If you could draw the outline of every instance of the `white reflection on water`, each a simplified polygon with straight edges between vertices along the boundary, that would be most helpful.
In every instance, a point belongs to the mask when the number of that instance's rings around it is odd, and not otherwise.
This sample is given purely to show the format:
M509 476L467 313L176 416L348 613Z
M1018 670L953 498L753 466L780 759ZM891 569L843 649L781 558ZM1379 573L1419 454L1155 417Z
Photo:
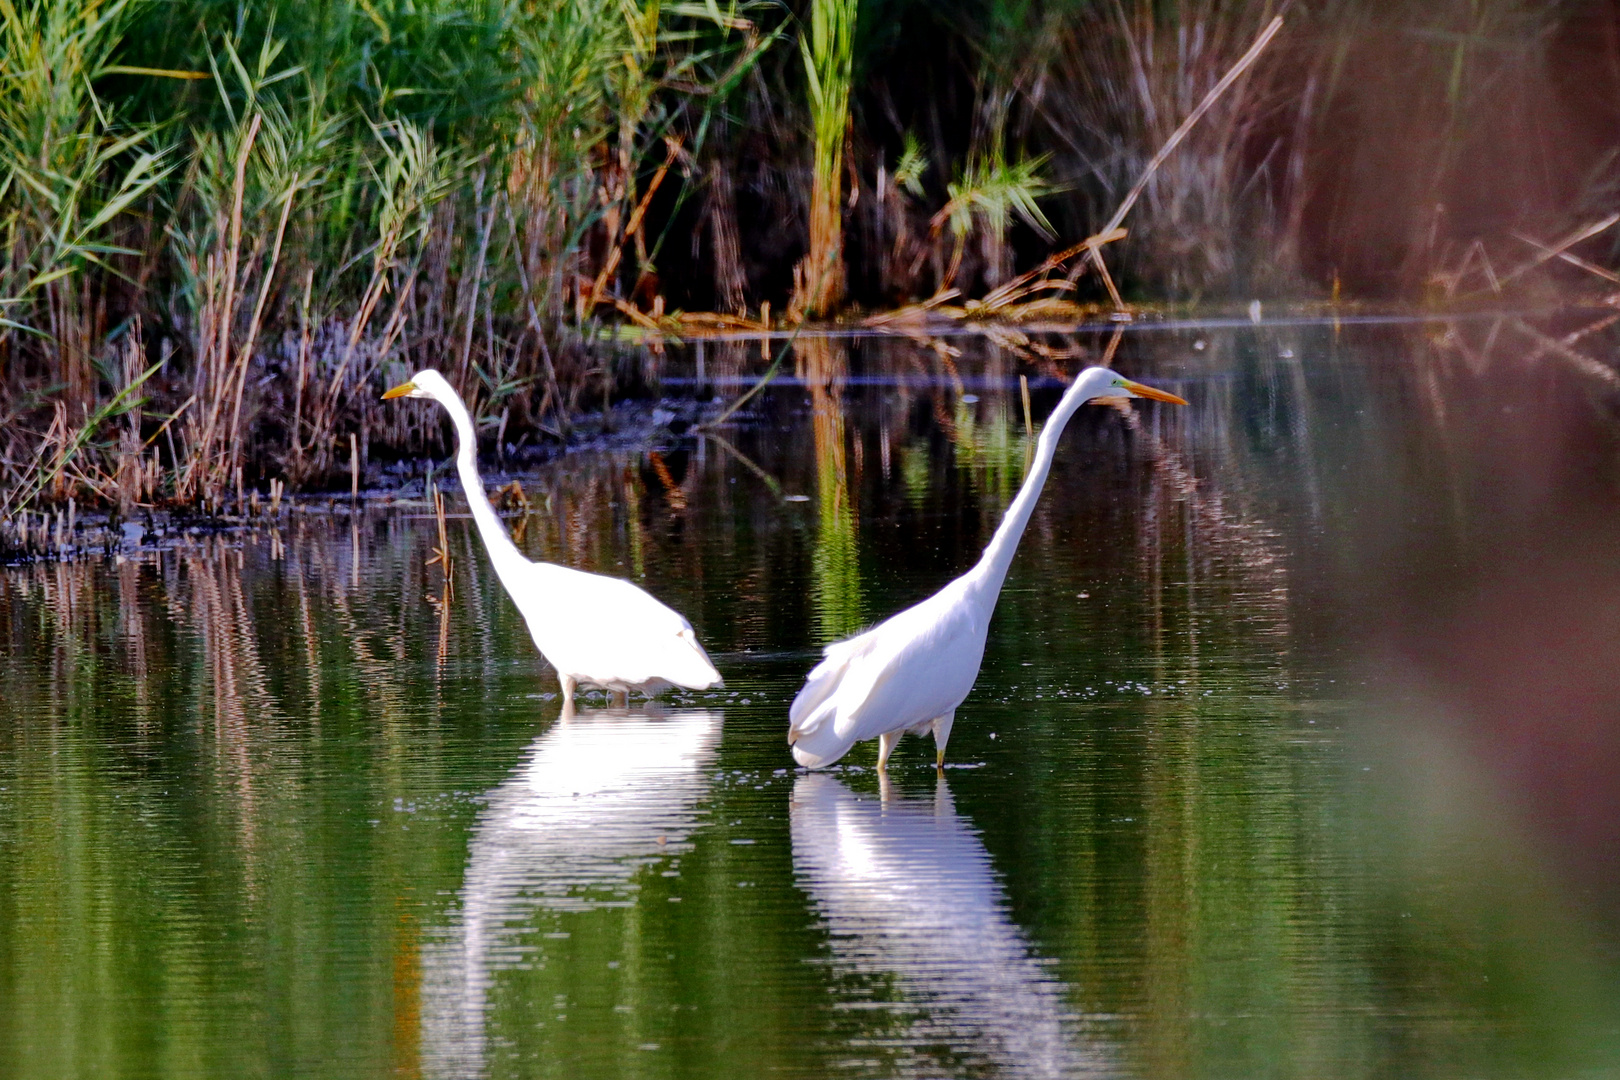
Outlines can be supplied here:
M697 806L707 793L723 720L722 712L692 711L665 714L637 711L607 710L565 715L533 744L526 758L510 778L492 790L471 838L458 919L438 944L423 950L422 1060L427 1076L483 1076L487 1000L496 971L534 961L535 911L573 912L632 905L639 869L689 849L685 842L698 824Z
M859 798L835 776L813 772L796 780L790 816L794 869L826 925L834 970L846 986L859 986L840 1005L872 1019L851 1049L876 1051L889 1075L918 1076L978 1073L987 1067L999 1075L1026 1077L1099 1076L1118 1071L1100 1047L1083 1039L1080 1020L1068 1009L1064 985L1054 978L1007 915L1005 899L984 846L970 825L955 812L947 782L940 776L933 801L893 798L884 779L884 799Z

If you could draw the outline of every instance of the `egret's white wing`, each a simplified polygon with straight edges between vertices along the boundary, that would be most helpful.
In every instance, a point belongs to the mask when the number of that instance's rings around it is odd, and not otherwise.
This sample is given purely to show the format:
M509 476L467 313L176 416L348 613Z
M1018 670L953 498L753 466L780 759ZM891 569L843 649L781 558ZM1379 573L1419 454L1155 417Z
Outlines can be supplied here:
M861 660L878 645L882 630L889 624L885 623L851 638L830 644L824 650L824 659L808 675L805 683L790 706L790 740L820 724L819 718L813 723L809 720L839 687L851 665Z
M827 658L812 672L790 712L790 740L801 763L816 767L835 761L856 742L929 721L955 708L973 687L982 658L989 615L974 601L967 584L960 578L930 598L845 643L829 647Z
M890 1011L889 1020L875 1025L866 1047L885 1055L884 1065L899 1077L989 1073L1017 1077L1078 1077L1107 1075L1116 1071L1105 1049L1087 1036L1086 1025L1068 1006L1064 990L1007 915L1006 903L987 853L970 825L954 812L947 785L940 779L934 800L880 800L858 797L831 774L808 774L796 780L789 814L794 869L824 922L839 986L861 985L860 1007Z
M973 606L956 601L952 587L894 618L895 629L855 668L838 694L840 706L833 725L841 738L860 741L931 720L955 708L965 698L976 680L986 640L986 622Z
M629 581L544 563L531 563L522 575L523 587L512 590L539 649L560 672L605 686L613 682L635 685L658 681L699 688L719 683L719 677L686 618Z

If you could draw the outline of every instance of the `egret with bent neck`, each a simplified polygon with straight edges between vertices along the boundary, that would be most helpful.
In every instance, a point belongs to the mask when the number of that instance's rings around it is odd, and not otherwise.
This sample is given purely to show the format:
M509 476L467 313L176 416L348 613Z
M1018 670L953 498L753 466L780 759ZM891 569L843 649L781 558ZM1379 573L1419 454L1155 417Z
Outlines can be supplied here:
M459 395L438 371L424 368L409 381L386 392L384 398L413 397L435 399L448 410L458 435L457 467L464 493L498 578L522 614L538 649L557 670L566 705L571 705L577 687L597 687L621 694L637 691L651 696L673 686L699 690L723 684L686 618L629 581L528 559L517 549L491 505L476 467L476 435L472 420Z
M788 740L798 764L817 769L838 761L856 742L880 737L879 768L883 768L903 733L934 734L937 766L942 768L955 711L975 683L985 646L989 621L1011 561L1049 472L1063 427L1083 403L1097 397L1138 397L1185 405L1183 398L1131 381L1102 366L1081 371L1064 395L1042 431L1028 475L976 566L934 595L860 635L826 646L823 660L809 675L791 706Z

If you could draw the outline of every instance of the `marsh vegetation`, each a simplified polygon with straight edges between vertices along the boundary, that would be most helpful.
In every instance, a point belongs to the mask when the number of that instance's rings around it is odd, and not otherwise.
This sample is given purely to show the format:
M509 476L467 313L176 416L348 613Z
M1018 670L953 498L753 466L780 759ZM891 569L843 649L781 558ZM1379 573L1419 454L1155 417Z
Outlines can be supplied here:
M1078 322L1097 310L1239 299L1462 303L1614 292L1614 104L1620 97L1620 41L1611 9L1596 2L1337 0L1288 7L1287 24L1178 140L1176 134L1286 5L1183 0L685 2L650 0L336 0L302 4L221 0L0 0L0 517L66 504L240 511L251 497L347 484L352 462L443 452L447 434L435 417L378 407L375 392L423 365L442 367L470 399L495 448L565 447L579 417L625 394L655 390L666 339L782 331L816 318L926 335L930 320Z

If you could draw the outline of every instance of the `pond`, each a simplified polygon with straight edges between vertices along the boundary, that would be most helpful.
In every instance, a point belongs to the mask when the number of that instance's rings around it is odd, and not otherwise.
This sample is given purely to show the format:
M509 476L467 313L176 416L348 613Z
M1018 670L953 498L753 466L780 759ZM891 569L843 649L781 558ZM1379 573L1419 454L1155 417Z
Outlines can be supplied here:
M0 570L0 1076L661 1077L665 1076L1576 1077L1620 1070L1620 432L1615 381L1545 323L1475 321L1168 328L1122 333L1113 366L1192 403L1087 406L1072 422L997 609L981 674L936 774L931 740L905 739L882 777L870 742L824 773L796 769L785 744L787 706L821 647L927 595L973 563L1021 479L1029 450L1020 374L1037 430L1070 372L1104 353L1108 333L1012 339L798 339L781 374L719 430L666 435L656 449L586 450L520 476L527 502L507 519L530 556L632 578L691 618L727 684L620 709L598 694L570 718L465 516L450 515L451 586L430 559L439 532L416 488L356 512L320 500L246 533L171 537L125 557ZM757 343L710 344L645 361L671 397L731 399L764 369Z

